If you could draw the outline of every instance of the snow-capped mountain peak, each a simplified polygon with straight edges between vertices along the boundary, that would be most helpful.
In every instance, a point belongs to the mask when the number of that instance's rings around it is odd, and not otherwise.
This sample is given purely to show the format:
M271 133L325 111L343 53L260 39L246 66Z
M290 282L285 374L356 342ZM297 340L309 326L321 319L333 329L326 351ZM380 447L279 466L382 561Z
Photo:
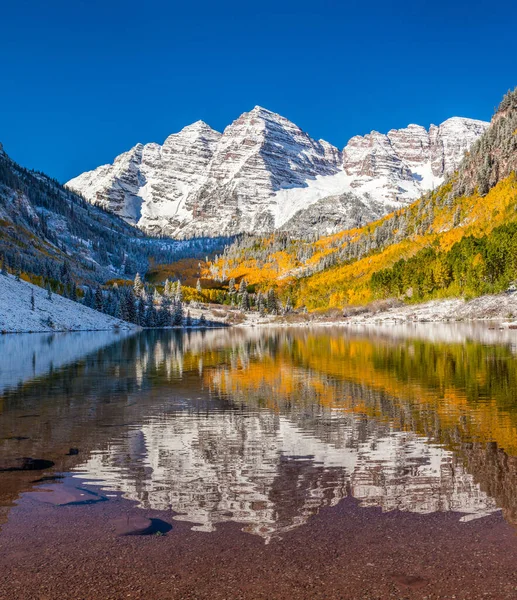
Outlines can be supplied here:
M163 144L140 144L115 159L114 163L83 174L68 182L68 187L80 193L91 202L109 208L127 220L148 231L182 237L250 232L263 233L281 228L305 235L311 232L322 233L367 222L415 199L425 191L441 183L446 175L457 167L464 153L486 128L485 122L455 117L428 129L414 124L402 129L353 137L342 151L323 140L315 140L288 119L261 106L256 106L226 127L221 134L202 121L198 121L169 136Z

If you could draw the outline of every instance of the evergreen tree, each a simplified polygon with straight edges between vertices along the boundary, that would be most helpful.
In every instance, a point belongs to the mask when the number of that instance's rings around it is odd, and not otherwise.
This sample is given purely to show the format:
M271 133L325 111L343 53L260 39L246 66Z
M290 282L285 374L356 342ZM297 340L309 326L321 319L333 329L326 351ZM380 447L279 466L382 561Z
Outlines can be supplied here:
M31 310L34 311L35 311L35 303L34 290L31 290Z
M172 317L171 312L172 302L169 296L164 295L161 301L160 314L160 327L169 327L172 321Z
M119 294L113 294L113 297L110 314L114 317L119 319L123 319L122 310L122 304L121 299Z
M157 319L156 310L154 304L153 297L151 294L147 294L146 301L145 322L145 326L151 328L156 327L157 323Z
M94 306L95 310L100 311L98 312L103 312L104 308L104 300L102 290L100 286L97 286L95 294L95 301Z
M206 317L205 317L204 313L202 313L199 320L199 325L201 328L205 328L207 325Z
M262 317L263 316L265 315L265 308L266 310L265 302L263 294L259 292L257 296L257 309Z
M192 319L191 314L189 309L187 312L186 320L186 324L185 322L186 327L192 327Z
M198 279L196 285L196 289L199 294L202 294L202 290L201 283L200 279Z
M135 296L132 288L128 286L125 290L123 295L124 297L126 307L127 321L137 324L137 309L135 300Z
M95 302L95 300L94 295L90 286L88 286L85 293L83 303L84 301L84 305L90 308L94 308Z
M142 298L140 298L138 302L137 317L137 324L144 328L145 325L145 304Z
M60 281L63 285L63 293L64 297L71 298L71 291L73 283L72 277L72 273L69 261L65 260L62 264L59 277Z
M275 291L272 287L268 291L267 295L267 299L266 303L268 312L271 314L277 314L278 310L278 304Z
M244 291L241 296L240 301L240 309L244 311L249 311L250 306L249 295L247 291Z
M164 284L164 295L172 299L175 295L175 287L173 283L168 279L167 278Z
M50 301L52 301L52 292L51 287L49 283L48 282L46 287L47 293L47 299Z
M178 280L176 285L175 298L176 303L182 303L183 296L181 282L182 281Z
M235 283L235 278L232 277L229 281L228 288L228 293L232 295L235 290L235 286L236 282Z
M134 295L138 298L141 296L144 289L144 285L140 275L137 271L134 281L133 287Z
M173 312L172 321L173 326L181 326L183 323L183 306L181 301L176 301L174 304Z

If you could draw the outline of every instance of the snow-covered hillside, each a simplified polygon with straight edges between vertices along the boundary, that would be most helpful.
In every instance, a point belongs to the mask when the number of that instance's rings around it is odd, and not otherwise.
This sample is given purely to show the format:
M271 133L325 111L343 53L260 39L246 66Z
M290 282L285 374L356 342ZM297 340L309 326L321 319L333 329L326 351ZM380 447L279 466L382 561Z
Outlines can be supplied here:
M485 122L455 117L429 129L416 125L382 134L377 132L353 137L342 151L323 140L316 141L285 117L256 106L252 111L243 114L220 134L200 121L167 138L164 144L140 144L116 158L112 165L105 165L72 179L67 186L81 194L90 202L111 210L128 221L149 232L177 236L236 234L241 232L262 233L283 229L298 233L330 233L336 230L364 224L408 203L439 184L458 166L465 152L489 125Z
M17 281L12 275L0 275L0 333L22 332L108 330L117 328L124 329L132 329L136 326L93 310L83 305L55 294L49 298L46 290L21 280ZM32 294L34 294L34 311L32 307Z

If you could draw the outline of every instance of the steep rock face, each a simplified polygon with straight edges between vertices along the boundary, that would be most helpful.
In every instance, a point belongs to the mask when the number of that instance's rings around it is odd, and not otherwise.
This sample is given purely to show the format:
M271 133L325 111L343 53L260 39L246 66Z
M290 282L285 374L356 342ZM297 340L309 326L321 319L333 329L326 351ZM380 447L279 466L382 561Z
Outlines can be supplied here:
M279 229L289 232L293 237L306 238L308 234L319 236L329 235L339 231L363 226L382 217L385 213L385 204L366 196L358 196L351 193L345 193L340 195L325 197L304 209L300 209L285 223Z
M447 120L439 126L431 125L429 132L423 127L414 124L399 130L391 130L385 135L376 132L352 138L343 151L343 166L346 173L355 178L349 183L358 193L369 191L379 200L383 200L389 203L406 203L416 198L424 192L442 183L446 175L452 173L459 165L465 152L484 132L489 124L485 122L455 117Z
M303 187L307 179L322 175L333 175L340 171L341 155L338 149L327 143L313 140L298 127L283 117L256 106L252 111L245 113L225 130L207 171L205 183L187 201L187 208L191 210L193 219L200 222L188 224L187 229L198 233L222 226L233 232L244 231L270 231L275 228L271 199L275 192L282 189Z
M138 145L115 159L113 165L106 165L72 179L67 185L93 203L107 208L146 231L182 237L228 234L243 232L265 233L278 229L292 229L293 233L330 232L379 217L411 201L438 184L457 167L465 151L485 130L487 123L455 117L429 129L416 125L382 134L376 132L352 138L342 152L327 142L314 140L286 118L256 106L252 111L243 114L220 134L202 122L198 122L169 137L162 146L156 144Z
M200 184L221 135L203 122L199 121L166 138L163 145L152 143L144 145L138 144L129 151L117 157L112 165L104 165L94 170L83 174L69 181L66 186L80 193L92 203L114 212L126 220L145 229L160 232L163 221L175 221L184 209L184 202L189 193Z
M202 184L205 179L207 169L222 135L215 131L202 121L199 121L168 137L162 146L155 144L149 144L144 147L141 170L146 181L140 193L143 201L140 218L137 222L143 229L156 233L173 230L181 226L184 221L191 219L191 213L186 207L186 201L190 194Z

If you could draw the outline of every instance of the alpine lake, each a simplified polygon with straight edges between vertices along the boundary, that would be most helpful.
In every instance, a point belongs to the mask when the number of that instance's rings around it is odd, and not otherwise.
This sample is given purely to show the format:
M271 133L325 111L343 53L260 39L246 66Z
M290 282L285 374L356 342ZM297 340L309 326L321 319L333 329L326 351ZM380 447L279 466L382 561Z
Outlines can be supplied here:
M170 330L0 335L0 599L127 598L375 599L398 598L516 599L517 591L517 331L490 325L457 323L373 327L239 328L184 332Z

